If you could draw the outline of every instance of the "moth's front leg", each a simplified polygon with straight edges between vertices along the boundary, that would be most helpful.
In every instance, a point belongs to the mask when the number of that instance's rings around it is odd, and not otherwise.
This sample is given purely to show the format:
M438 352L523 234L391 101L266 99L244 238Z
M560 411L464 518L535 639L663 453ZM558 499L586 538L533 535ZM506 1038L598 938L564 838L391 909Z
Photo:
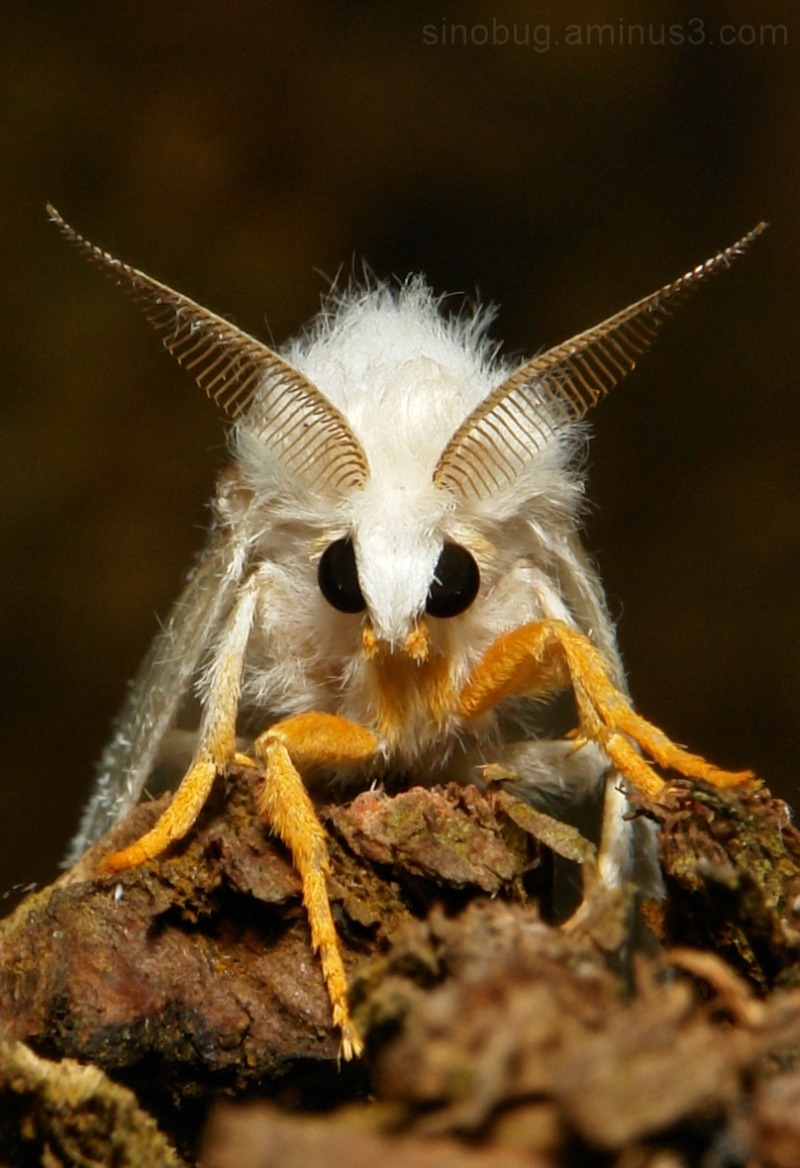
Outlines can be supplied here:
M171 844L184 838L192 827L206 802L217 774L224 770L226 766L220 766L210 757L196 758L170 803L151 830L130 846L102 858L98 865L99 875L110 875L139 865L158 856Z
M477 717L511 695L543 695L573 688L579 721L578 738L597 742L620 773L649 798L657 798L665 783L636 747L661 767L723 787L735 786L754 780L751 772L726 772L673 743L664 733L633 711L627 698L610 682L608 667L600 653L587 637L558 619L530 623L500 636L474 668L458 697L458 713L467 720Z
M97 868L101 874L109 874L137 866L159 855L171 844L185 837L200 813L210 793L216 774L225 774L236 752L236 725L245 653L260 591L264 583L262 573L256 570L245 583L228 621L209 675L208 689L198 736L199 744L193 761L169 805L151 830L129 847L104 857Z
M350 1017L347 1002L347 982L327 891L329 864L326 836L298 768L315 764L336 767L360 763L370 758L377 748L377 740L370 731L340 716L318 712L308 712L275 724L255 741L254 751L266 775L258 806L265 819L289 849L302 882L303 898L309 922L313 950L319 954L334 1021L341 1034L341 1054L347 1060L362 1053L363 1043Z

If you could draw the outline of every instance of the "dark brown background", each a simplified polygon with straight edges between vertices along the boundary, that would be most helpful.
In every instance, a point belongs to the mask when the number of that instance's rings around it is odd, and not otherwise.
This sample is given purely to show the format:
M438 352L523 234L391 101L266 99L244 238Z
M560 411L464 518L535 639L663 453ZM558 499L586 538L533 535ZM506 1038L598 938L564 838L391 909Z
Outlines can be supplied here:
M4 5L0 53L1 213L4 382L0 431L2 549L0 887L48 878L76 822L92 769L123 690L203 537L206 499L224 455L222 422L192 383L165 355L129 303L67 248L44 218L47 199L93 240L264 337L282 340L314 312L326 278L366 259L381 276L424 270L438 291L476 292L501 304L496 333L520 354L557 342L670 280L767 217L773 226L745 260L682 310L640 370L595 413L588 542L601 562L639 707L672 734L727 766L754 766L791 802L795 797L800 725L800 394L798 390L798 37L792 5L717 4L714 17L681 5L614 5L445 4L313 2L289 6L242 0L115 5L75 1ZM564 45L564 26L606 20L628 41L635 22L656 42L666 21L684 44ZM777 46L758 44L761 21L780 25ZM729 48L719 44L721 23L741 42ZM491 44L497 39L530 36L530 45Z

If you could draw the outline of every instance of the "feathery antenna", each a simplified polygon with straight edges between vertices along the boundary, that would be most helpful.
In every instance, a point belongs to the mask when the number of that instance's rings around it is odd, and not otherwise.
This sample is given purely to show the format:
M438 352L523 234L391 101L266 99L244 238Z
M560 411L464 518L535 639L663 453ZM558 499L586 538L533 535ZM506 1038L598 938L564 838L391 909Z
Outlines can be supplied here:
M221 317L97 247L67 224L50 204L47 213L67 240L142 305L145 317L161 335L164 346L192 375L208 396L234 420L241 419L246 428L278 453L288 472L303 478L313 490L341 492L364 485L369 475L366 455L342 413L300 372L271 349Z
M467 417L443 451L434 473L434 483L464 498L481 499L514 479L531 458L568 425L579 419L633 369L639 357L649 348L659 328L680 302L708 277L729 267L768 226L762 222L731 246L695 267L683 276L590 329L522 364Z

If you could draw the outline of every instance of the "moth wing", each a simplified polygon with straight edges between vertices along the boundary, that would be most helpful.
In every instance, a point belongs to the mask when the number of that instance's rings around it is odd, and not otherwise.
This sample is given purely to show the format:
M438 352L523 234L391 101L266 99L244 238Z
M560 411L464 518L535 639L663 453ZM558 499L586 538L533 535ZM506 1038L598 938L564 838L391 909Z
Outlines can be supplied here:
M215 634L231 606L242 571L242 559L230 534L214 537L198 561L161 632L153 640L114 725L112 737L99 761L94 792L85 808L78 831L70 845L64 864L69 867L138 802L144 787L158 761L160 749Z

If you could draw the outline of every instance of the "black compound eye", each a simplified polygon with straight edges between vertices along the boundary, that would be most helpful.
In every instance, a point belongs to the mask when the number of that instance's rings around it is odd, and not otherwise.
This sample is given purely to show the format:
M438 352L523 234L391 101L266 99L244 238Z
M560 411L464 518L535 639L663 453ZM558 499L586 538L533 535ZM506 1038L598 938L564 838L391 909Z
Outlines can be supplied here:
M324 552L318 564L318 583L324 597L332 607L343 613L356 613L364 611L366 604L359 583L353 543L348 537L334 541Z
M438 618L449 618L464 612L473 602L478 592L480 584L480 575L477 563L473 557L465 548L453 543L445 543L437 563L433 580L429 588L426 606L427 613Z

